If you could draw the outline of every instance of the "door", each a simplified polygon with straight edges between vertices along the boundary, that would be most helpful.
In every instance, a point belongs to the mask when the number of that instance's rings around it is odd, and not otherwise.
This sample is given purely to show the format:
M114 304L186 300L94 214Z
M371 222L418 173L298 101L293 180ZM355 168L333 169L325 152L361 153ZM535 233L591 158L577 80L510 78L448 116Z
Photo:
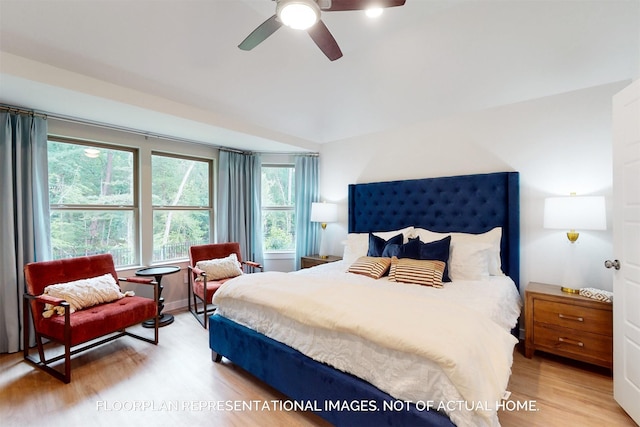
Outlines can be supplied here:
M614 270L613 290L614 294L614 398L635 421L640 425L640 345L640 80L638 80L613 97L613 240L614 256L619 262L619 270Z

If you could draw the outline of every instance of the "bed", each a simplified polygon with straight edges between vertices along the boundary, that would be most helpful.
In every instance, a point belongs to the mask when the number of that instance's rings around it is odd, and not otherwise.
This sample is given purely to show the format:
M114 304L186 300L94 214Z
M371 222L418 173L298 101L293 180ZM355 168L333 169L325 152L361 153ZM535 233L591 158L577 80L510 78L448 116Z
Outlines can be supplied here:
M373 279L345 272L357 257L347 251L354 249L348 240L344 260L293 273L268 273L246 276L229 281L229 287L216 302L219 306L216 314L210 317L210 346L214 362L225 357L288 396L294 409L310 409L335 425L397 425L406 426L497 425L496 409L491 407L497 390L504 391L510 372L512 350L516 340L507 330L516 327L519 310L519 196L517 171L497 173L349 185L349 238L360 239L372 231L381 236L404 230L407 238L433 233L434 239L446 235L488 235L499 229L498 269L503 273L483 279L483 290L494 286L505 298L494 300L477 293L478 284L464 277L444 284L442 289ZM460 352L453 347L470 348L469 353L492 353L478 358L484 371L497 371L489 382L481 375L469 374L475 367L455 362L455 371L451 371L447 352ZM414 333L409 322L421 308L435 318L456 312L446 325L433 325L426 334ZM437 354L403 354L405 345L413 347L414 341L434 341L440 348ZM375 328L375 334L360 331L362 325L342 327L366 317L366 324ZM259 289L273 305L258 305ZM406 328L386 321L390 317L406 322ZM444 297L449 293L456 302L455 310ZM354 358L354 354L368 354L367 358ZM292 302L279 302L286 295ZM330 323L325 331L317 328Z

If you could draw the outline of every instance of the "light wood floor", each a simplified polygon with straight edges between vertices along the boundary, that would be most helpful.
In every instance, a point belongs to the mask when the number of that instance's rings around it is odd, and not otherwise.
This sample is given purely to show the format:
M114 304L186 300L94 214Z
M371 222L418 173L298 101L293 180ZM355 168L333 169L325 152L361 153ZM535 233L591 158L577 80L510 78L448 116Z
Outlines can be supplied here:
M85 425L117 427L130 426L142 427L147 426L328 426L326 422L314 414L285 411L234 411L207 407L218 402L279 401L287 398L227 361L217 364L211 362L207 333L188 312L176 313L175 323L160 329L160 345L155 346L127 337L75 356L72 362L72 382L67 385L22 361L21 353L0 355L0 425L7 426ZM509 389L512 393L511 400L518 402L534 402L536 411L501 411L499 417L503 427L528 426L636 426L612 398L612 379L608 372L564 360L537 354L530 360L523 357L520 351L516 350Z

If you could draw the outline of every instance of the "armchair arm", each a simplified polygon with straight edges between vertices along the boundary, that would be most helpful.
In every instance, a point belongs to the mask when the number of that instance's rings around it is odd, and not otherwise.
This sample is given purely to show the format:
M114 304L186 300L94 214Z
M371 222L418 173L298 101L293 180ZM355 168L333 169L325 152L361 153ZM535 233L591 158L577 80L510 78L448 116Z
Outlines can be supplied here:
M196 267L193 267L192 269L193 273L199 276L206 276L206 272L203 270Z
M125 277L123 278L119 277L118 280L120 281L138 284L148 285L152 285L154 288L154 301L158 302L160 297L158 288L158 284L153 278L147 277L131 276L133 277Z
M119 276L118 280L121 281L135 283L140 284L155 285L157 284L153 278L143 277L130 277L120 278Z
M65 319L65 330L69 324L70 304L66 300L45 294L35 296L24 292L23 296L24 310L31 312L32 318L35 325L36 318L43 317L49 318L54 312L58 312L60 314L64 313ZM51 310L43 311L47 303L53 308ZM64 311L59 311L54 307L61 307ZM34 302L39 304L32 305L33 301ZM25 312L25 318L27 318L27 313Z
M61 306L68 307L69 303L66 300L48 295L47 294L43 294L35 296L28 293L23 293L23 297L25 301L34 301L43 304L50 304L54 306Z
M54 306L58 306L65 302L66 302L66 300L48 295L44 294L40 295L33 298L37 301L44 304L50 304Z
M261 272L265 270L264 269L262 265L256 262L252 261L243 261L242 264L255 269L260 269Z
M196 267L190 266L188 266L188 270L192 272L194 274L193 275L202 277L205 281L205 283L207 279L207 275L205 271Z

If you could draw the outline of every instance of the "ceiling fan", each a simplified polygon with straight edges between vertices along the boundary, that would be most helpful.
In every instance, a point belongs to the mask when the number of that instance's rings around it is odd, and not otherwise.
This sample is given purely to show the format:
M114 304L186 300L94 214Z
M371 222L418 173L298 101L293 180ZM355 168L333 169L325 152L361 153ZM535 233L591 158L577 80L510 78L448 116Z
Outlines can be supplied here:
M320 18L321 12L364 10L372 8L385 8L405 5L405 0L276 0L276 13L264 22L245 38L238 47L243 50L249 51L265 40L283 25L296 29L306 30L314 42L331 61L342 57L342 53L336 41L326 26Z

